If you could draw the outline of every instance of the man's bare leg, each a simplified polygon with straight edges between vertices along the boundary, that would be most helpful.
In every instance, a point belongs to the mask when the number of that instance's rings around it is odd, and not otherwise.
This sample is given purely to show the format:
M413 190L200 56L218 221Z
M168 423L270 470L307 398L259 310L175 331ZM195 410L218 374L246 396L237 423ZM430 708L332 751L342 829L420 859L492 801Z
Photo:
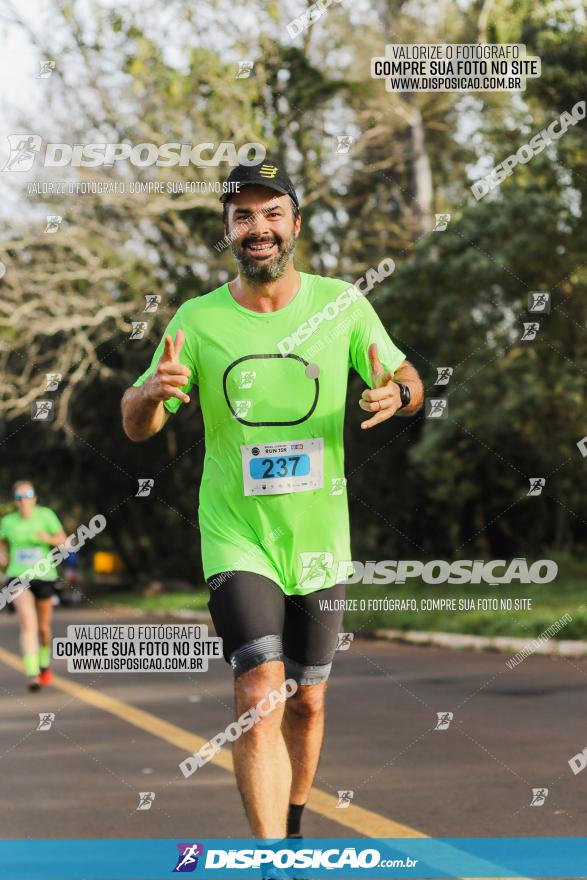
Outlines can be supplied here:
M321 684L309 685L300 685L295 694L286 701L282 729L292 766L292 783L288 802L295 804L306 804L319 762L324 733L325 697L327 682Z
M292 776L291 762L281 729L284 710L284 703L279 703L276 708L233 743L233 758L237 783L253 836L260 838L285 838L288 808ZM280 661L270 661L240 675L235 682L235 693L237 718L246 711L254 707L273 690L279 690L284 682L284 664Z

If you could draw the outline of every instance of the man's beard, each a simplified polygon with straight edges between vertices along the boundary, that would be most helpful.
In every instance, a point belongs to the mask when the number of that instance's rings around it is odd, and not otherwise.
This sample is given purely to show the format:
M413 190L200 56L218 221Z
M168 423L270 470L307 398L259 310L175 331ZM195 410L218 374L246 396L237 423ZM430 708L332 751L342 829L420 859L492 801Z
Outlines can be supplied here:
M253 285L261 285L279 278L285 273L293 257L296 246L296 236L292 233L291 237L284 239L274 234L259 239L248 236L240 242L231 242L230 247L238 265L240 274ZM245 247L249 244L265 242L275 242L278 252L269 260L259 263L245 253Z

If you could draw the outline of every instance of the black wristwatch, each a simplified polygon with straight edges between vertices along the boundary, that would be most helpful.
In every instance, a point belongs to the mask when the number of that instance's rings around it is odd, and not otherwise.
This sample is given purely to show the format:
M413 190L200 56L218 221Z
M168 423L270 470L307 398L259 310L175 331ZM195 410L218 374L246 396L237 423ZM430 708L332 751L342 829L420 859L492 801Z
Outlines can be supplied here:
M400 409L405 407L409 405L411 401L411 396L409 386L398 382L397 384L399 388L400 392L401 405Z

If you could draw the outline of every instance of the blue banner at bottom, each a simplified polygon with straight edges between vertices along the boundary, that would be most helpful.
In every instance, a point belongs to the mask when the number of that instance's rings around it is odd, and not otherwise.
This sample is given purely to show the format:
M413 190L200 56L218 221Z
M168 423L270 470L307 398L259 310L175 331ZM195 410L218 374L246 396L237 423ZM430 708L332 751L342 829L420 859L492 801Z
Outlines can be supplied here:
M377 878L531 878L587 878L587 838L432 838L390 839L312 838L274 842L250 839L196 838L189 840L48 840L0 841L0 877L4 880L164 880L183 874L196 878L291 880L322 878L362 878L366 880Z

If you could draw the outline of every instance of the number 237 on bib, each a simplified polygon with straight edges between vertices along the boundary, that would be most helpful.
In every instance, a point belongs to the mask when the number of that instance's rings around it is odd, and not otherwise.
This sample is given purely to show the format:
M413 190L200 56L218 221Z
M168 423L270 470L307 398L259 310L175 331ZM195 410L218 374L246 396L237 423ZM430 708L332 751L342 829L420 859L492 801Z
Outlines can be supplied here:
M323 488L323 437L303 440L281 441L277 443L241 445L244 491L244 495L268 495L307 491Z

